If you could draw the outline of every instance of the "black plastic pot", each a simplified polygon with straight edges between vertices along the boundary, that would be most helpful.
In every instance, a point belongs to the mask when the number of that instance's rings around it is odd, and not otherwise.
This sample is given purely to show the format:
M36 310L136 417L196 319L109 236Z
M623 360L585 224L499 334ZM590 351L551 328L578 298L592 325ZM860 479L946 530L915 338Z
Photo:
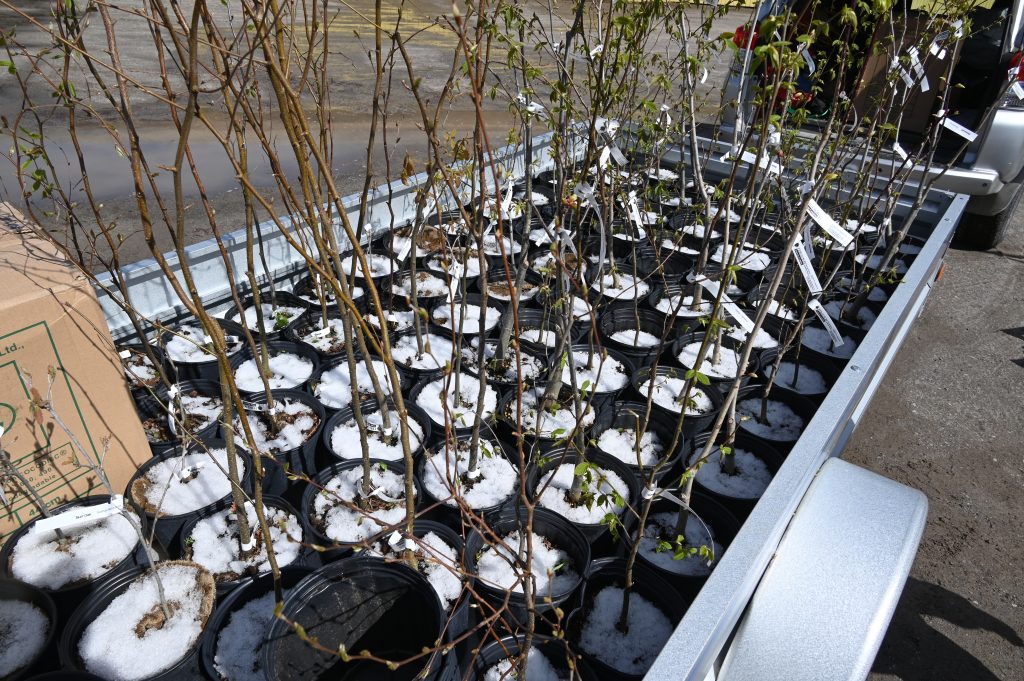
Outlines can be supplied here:
M200 661L206 679L222 679L215 665L218 640L221 632L228 624L232 615L250 602L272 592L274 588L272 574L267 573L228 593L218 604L211 617L202 637L200 652ZM313 567L289 565L280 568L282 588L286 591L293 588L313 571ZM271 626L273 618L272 612L267 624L267 630ZM253 652L259 656L262 648Z
M105 681L99 677L85 672L66 670L61 670L47 673L31 677L25 681Z
M439 377L444 374L444 367L432 368L419 368L415 366L411 366L395 359L395 364L409 375L411 384ZM442 337L451 342L451 332L437 333L437 329L424 323L421 327L421 335L429 334ZM406 338L410 338L411 342L415 342L415 330L411 330L394 335L392 345ZM458 344L453 350L453 356L449 358L443 357L443 353L436 355L437 360L449 361L454 365L454 352L459 350Z
M319 421L317 428L303 444L290 450L270 453L262 452L262 461L265 473L263 487L268 494L284 497L293 502L300 497L303 484L289 482L287 472L312 476L316 471L316 455L321 433L326 420L325 410L318 400L309 393L293 390L275 390L273 394L275 402L283 400L295 400L312 409ZM258 406L266 406L266 395L254 395L249 402ZM258 417L255 413L250 413L250 422Z
M604 276L612 276L605 269L595 266L588 268L589 300L597 313L602 316L610 309L624 308L631 310L640 305L649 296L652 285L663 282L646 276L638 267L635 271L632 262L623 260L618 262L618 270L619 276L633 277L633 287L627 287L627 291L635 287L637 295L633 296L625 295L617 296L605 294L602 284Z
M340 349L336 352L324 352L312 345L304 339L309 333L321 330L322 311L317 307L301 315L297 321L287 327L283 333L283 338L293 343L310 348L315 352L321 363L328 361L340 356L345 356L344 342L340 345ZM340 322L341 314L336 308L331 308L328 312L328 321ZM251 356L251 351L245 350L246 357Z
M651 235L652 239L650 243L640 248L634 256L637 271L648 280L662 284L671 283L676 283L692 269L696 256L683 250L665 245L664 241L668 239L673 246L676 242L672 235L667 235L663 232L658 232Z
M427 385L440 380L444 380L443 375L432 378L425 378L416 383L408 393L406 403L408 409L412 409L423 418L430 423L430 431L426 431L429 436L432 432L436 440L445 437L446 433L456 437L472 433L473 428L473 414L467 414L466 421L468 425L445 424L434 421L434 417L427 415L418 405L418 398ZM494 415L483 418L481 426L483 432L494 432L496 415L501 412L496 411ZM463 382L468 376L474 385L474 397L478 379L474 372L465 367L461 373ZM501 395L496 391L498 409L501 405ZM449 390L454 391L454 377L449 385Z
M845 342L842 346L833 346L825 329L816 319L805 324L801 334L802 354L814 355L827 361L833 361L840 369L847 363L866 334L865 332L849 327L840 330ZM809 337L813 333L815 338L822 341L818 344L812 343Z
M600 450L591 449L585 454L589 463L603 470L613 473L622 479L628 491L628 499L618 515L619 519L625 526L627 531L633 524L635 517L632 509L637 508L641 502L640 493L641 487L633 472L624 463ZM565 518L585 536L590 544L592 557L596 558L611 555L616 549L616 541L612 534L608 525L602 522L594 523L585 523L573 521ZM531 472L528 482L528 490L532 498L538 500L541 489L541 482L547 474L564 464L575 466L581 460L577 453L566 452L563 456L557 456L541 460Z
M588 613L595 597L601 590L610 587L625 588L627 560L620 558L607 558L593 562L584 582L582 604L569 618L567 625L569 639L574 649L578 651L602 681L639 681L647 673L634 674L623 672L609 665L580 646L580 635ZM632 593L651 603L668 618L674 627L684 616L689 605L688 600L683 598L670 583L662 578L654 571L637 561L633 567Z
M308 392L310 380L317 375L319 367L319 353L311 346L304 343L284 340L276 340L265 343L268 357L272 358L278 355L289 354L297 356L312 363L311 371L308 379L296 385L291 385L280 388L273 388L275 393L280 390L292 390ZM234 375L240 366L254 357L250 348L246 348L231 360L231 367ZM244 397L262 394L264 390L261 384L256 390L245 390L239 389Z
M703 331L681 335L676 341L671 348L672 361L678 366L682 366L687 370L691 368L682 363L679 357L684 347L689 344L702 342L705 335ZM721 377L707 373L706 368L711 366L714 349L714 339L708 340L708 346L701 365L701 372L705 374L712 384L722 387L731 385L736 378L732 376ZM739 360L742 350L743 343L723 333L721 339L722 353L732 353ZM759 354L752 351L742 380L741 385L747 384L752 376L757 375L759 370Z
M425 452L419 459L417 466L417 477L422 487L424 496L423 504L433 508L426 511L430 517L436 518L440 522L457 531L462 531L463 520L461 506L466 500L460 500L460 505L454 506L446 504L431 493L425 482L425 467L431 464L431 457ZM492 455L504 457L515 467L518 462L518 455L508 447L506 443L491 434L481 433L481 439L486 438L497 450ZM491 506L473 509L475 513L486 518L491 517L512 503L519 488L517 482L509 497L497 504ZM444 450L445 446L443 441L433 447L434 456L445 456ZM471 442L471 435L466 435L458 438L460 442ZM456 496L453 490L452 497Z
M579 352L589 355L592 351L595 362L601 363L601 355L606 354L607 358L600 367L599 379L605 376L605 371L614 374L615 368L607 359L612 359L622 364L622 371L623 385L618 388L600 391L593 386L588 386L585 390L581 384L582 380L577 374L577 389L584 393L588 398L592 396L595 407L614 400L629 387L630 377L635 374L636 368L633 362L625 355L617 349L606 347L602 347L598 344L591 345L583 341L570 347L570 352ZM563 386L569 387L563 375ZM554 362L559 358L553 358Z
M491 266L487 273L488 300L493 300L503 305L507 308L511 301L508 276L503 265ZM518 304L520 312L531 308L534 300L540 289L540 279L535 273L527 271L522 285L518 290ZM473 289L476 294L482 293L483 283L483 277L476 279ZM517 274L514 263L510 263L511 284L515 284ZM500 330L500 326L495 330L496 334Z
M349 556L355 547L361 547L367 540L360 540L352 542L335 541L324 533L319 523L314 517L314 503L316 498L332 479L343 472L355 469L361 469L363 463L361 459L355 459L329 465L314 476L311 482L306 484L302 495L300 516L307 534L311 541L327 549L318 552L325 563ZM405 467L401 461L384 461L371 459L371 465L375 467L383 467L399 476L405 476ZM421 485L414 477L414 485L418 504L422 496ZM374 536L390 535L394 528L382 527L381 531Z
M667 334L665 330L665 317L659 313L643 308L638 309L623 307L616 307L604 311L600 316L599 327L602 343L619 352L632 362L634 367L650 366L662 356L675 340L674 324L669 328ZM645 347L613 338L613 334L623 331L636 331L637 329L651 334L660 341L655 346Z
M510 345L506 353L505 368L498 364L493 364L494 360L485 360L485 367L484 371L488 385L500 389L513 389L521 383L515 375L519 372L515 347ZM539 380L543 380L545 374L548 368L549 359L546 353L537 354L523 347L519 351L525 365L527 359L536 360L542 372L536 376L528 376L524 374L521 381L524 386L531 387ZM472 353L473 366L469 367L467 362L463 364L464 369L475 374L479 373L476 366L479 353L478 339L474 339L464 353L464 357ZM484 340L492 356L497 349L498 339Z
M866 333L871 327L883 309L884 304L869 302L865 303L858 311L856 319L846 319L852 314L852 304L855 297L842 294L838 294L828 299L821 299L822 303L829 315L835 322L842 333ZM844 315L843 319L838 318L840 314ZM838 306L838 310L833 309Z
M139 541L134 550L106 573L94 579L70 584L56 590L42 589L54 600L62 624L80 604L106 582L142 564L145 560L146 545ZM35 518L24 525L8 537L6 541L0 549L0 578L15 579L10 567L14 549L18 542L29 530L39 518ZM110 496L87 496L58 506L50 510L52 516L66 509L81 506L91 506L110 502ZM147 535L144 516L139 518L142 524L143 536Z
M779 402L790 408L803 422L802 433L816 412L818 405L802 396L778 390L773 387L769 390L768 400ZM799 437L799 434L791 438L780 434L771 435L757 433L755 427L757 423L752 419L742 419L738 417L738 427L753 437L775 447L783 453L788 453ZM736 399L737 406L745 400L754 399L760 403L764 393L764 387L759 385L752 385L740 389Z
M549 435L539 435L536 430L529 428L524 420L522 434L518 429L518 420L515 413L517 393L510 390L499 402L496 421L496 431L500 439L513 451L518 451L518 440L522 438L525 455L528 461L534 461L543 456L559 456L568 451L577 451L581 445L585 447L589 439L589 434L592 423L584 426L574 433L567 432L555 437ZM593 411L595 419L601 405L589 404L589 409ZM560 399L570 394L569 390L563 387ZM523 406L527 408L528 404L524 398ZM584 409L588 408L588 404L584 401Z
M649 296L645 299L651 314L659 320L659 326L663 328L667 323L673 326L671 338L674 339L678 336L703 329L700 318L708 315L701 313L673 314L677 306L671 304L671 299L680 295L684 296L692 294L692 286L677 283L655 286ZM669 300L669 313L658 309L658 305L665 299Z
M652 408L643 432L651 432L660 442L664 449L661 456L665 462L658 474L656 482L664 481L677 471L684 452L688 451L689 443L681 431L675 449L667 451L674 438L679 415L671 416L663 410L657 410ZM635 431L647 410L646 402L626 400L619 400L608 404L598 413L596 422L589 435L596 448L601 449L598 443L604 431L615 428L624 428ZM623 462L632 473L641 487L646 484L651 474L651 467L641 467L635 460L631 462Z
M740 522L725 506L709 496L695 490L691 494L690 505L693 511L711 530L715 541L723 546L723 555L740 529ZM639 551L637 564L642 565L656 574L675 588L681 596L687 599L694 599L709 575L685 575L667 570L648 560L643 553ZM666 512L677 513L679 509L675 502L662 498L654 501L651 507L651 515ZM722 555L716 555L714 559L716 564L720 561Z
M321 432L322 462L325 465L348 461L361 461L362 449L357 437L348 443L348 457L341 456L334 448L332 441L333 431L340 425L354 419L354 409L350 405L335 412L326 422ZM431 443L432 431L432 424L430 419L415 403L412 397L404 403L409 418L420 427L422 434L421 445L414 448L413 457L418 457L423 448ZM379 406L376 399L371 397L360 402L361 413L365 415L379 412ZM400 424L392 420L392 426L395 430L395 436L399 437ZM394 403L389 400L388 405L390 409L394 410ZM401 463L402 459L395 459L394 463Z
M561 678L571 681L598 681L599 678L584 660L572 652L563 638L535 635L531 645L549 661ZM505 636L499 640L488 643L480 649L479 653L472 657L466 666L472 666L472 679L478 681L484 678L488 670L504 660L517 657L522 651L526 635ZM573 669L569 665L569 657L573 658ZM509 675L509 679L516 678Z
M790 287L787 291L781 286L774 299L775 302L780 302L790 309L798 316L803 307L803 296L807 295L803 287ZM747 295L746 304L750 310L756 310L760 305L768 292L769 285L761 285L751 290ZM797 319L789 319L776 313L776 311L769 311L766 317L775 321L779 327L788 330L796 324Z
M776 448L744 431L737 431L733 447L750 452L763 462L774 477L784 462L786 457ZM704 493L720 502L742 522L747 518L762 495L744 496L716 489L703 483L698 476L695 480L695 485ZM696 437L689 461L690 466L700 456L708 441L709 433ZM724 433L720 433L716 439L719 444L726 439ZM721 453L712 453L711 458L717 458Z
M279 307L292 307L301 308L301 311L286 324L282 326L278 326L275 319L264 318L265 331L267 340L273 340L282 336L286 328L297 321L310 306L309 302L287 291L275 291L273 299L269 290L260 292L260 302L264 305L273 305ZM243 325L241 311L253 305L254 301L252 296L248 296L242 300L241 310L233 304L224 315L224 318L237 324ZM259 327L250 329L253 339L259 340Z
M823 358L819 355L808 352L804 352L804 348L800 348L798 357L797 348L792 348L783 357L783 362L794 363L798 361L802 371L810 369L819 373L824 380L825 387L824 391L813 391L802 389L778 378L773 383L773 389L783 392L801 396L819 404L823 401L841 373L835 362ZM778 349L762 351L761 358L761 366L765 381L769 380L776 360L778 356Z
M311 311L317 311L321 305L321 301L317 292L315 291L313 281L313 274L311 273L304 276L295 286L293 290L294 295L304 301L310 307ZM364 311L366 302L365 289L353 290L353 301L359 311ZM326 286L327 302L328 306L332 307L336 307L333 290L330 286Z
M168 364L175 372L178 380L206 380L218 382L220 378L218 359L214 356L209 354L209 359L199 362L188 362L174 361L167 351L163 349L164 356ZM215 322L222 328L226 336L235 338L237 347L233 352L228 353L229 360L244 348L244 329L237 323L226 319L214 318ZM166 348L167 342L174 337L174 330L168 330L161 334L159 341L162 348ZM198 321L194 321L186 325L201 328Z
M712 408L703 414L687 414L683 421L682 432L685 438L689 439L709 426L715 418L723 402L723 395L713 381L708 385L694 383L693 389L702 391L712 402ZM644 386L651 373L650 367L637 370L634 374L631 382L632 394L631 399L646 404L649 386ZM652 411L661 414L674 428L678 421L682 412L672 410L652 401ZM658 366L655 372L655 377L670 377L682 380L685 374L685 370L668 366Z
M177 423L171 414L172 404L175 411L177 410L177 400L170 398L168 387L162 384L152 394L140 400L140 417L144 422L152 420L155 425L162 425L163 429L172 438L167 440L155 440L147 433L152 453L158 455L177 448L182 438L176 433ZM184 380L175 384L180 394L188 394L194 391L200 396L221 400L221 389L218 382L206 380ZM203 440L215 438L220 428L219 417L202 427L192 432L193 437Z
M433 648L444 639L445 614L432 587L422 575L402 563L388 563L361 557L353 557L321 567L297 585L284 603L283 617L301 626L305 633L330 650L344 649L353 653L365 650L385 659L399 660L419 655L424 647ZM342 679L346 681L395 680L411 681L414 677L428 681L457 677L455 655L443 656L437 653L389 672L382 664L362 661L343 662L337 655L320 653L307 644L287 622L277 619L271 627L263 653L263 669L267 681L293 681L319 679Z
M86 628L119 596L141 575L147 571L147 567L136 567L107 581L76 609L68 621L59 641L59 652L61 667L66 670L84 671L78 653L79 641ZM187 653L174 665L159 674L145 677L145 681L193 681L201 676L199 660L199 651L203 635L202 633Z
M533 531L567 553L579 578L570 589L541 598L539 593L534 608L539 624L550 613L573 595L586 572L591 560L590 547L586 537L571 523L555 513L539 508L534 511L533 522ZM475 591L495 607L503 607L507 597L508 603L505 620L512 626L520 626L526 622L527 612L526 601L522 592L510 592L475 577L479 558L486 547L483 535L475 531L467 538L465 557L467 571L473 578ZM494 518L490 525L491 530L500 538L521 529L525 520L525 511L517 507L507 509Z
M223 511L223 508L208 508L201 513L190 519L181 529L176 554L185 560L192 560L189 539L197 523L216 513ZM233 580L216 581L217 594L219 598L231 593L238 588L269 573L247 574ZM263 499L265 507L282 510L302 521L302 515L290 504L283 498L264 495ZM288 565L299 567L318 566L320 561L315 551L303 545L296 559ZM302 539L308 540L308 537Z
M0 601L19 601L31 604L40 610L49 619L49 628L40 649L27 664L4 677L4 681L17 681L25 678L32 673L36 674L56 669L55 643L60 623L55 603L45 591L22 581L11 579L0 579Z
M224 440L218 439L210 439L201 444L194 444L185 452L178 448L153 457L139 468L129 481L124 496L139 516L144 518L153 532L154 539L166 552L176 548L182 527L205 512L219 510L231 504L231 497L230 493L212 503L187 513L176 515L161 514L158 518L155 513L146 511L138 502L133 492L136 482L145 476L152 467L169 460L179 458L185 454L200 453L208 450L225 448ZM240 447L236 447L236 452L243 462L245 467L241 480L243 488L247 491L252 490L253 466L250 455Z
M518 316L520 334L517 339L522 348L538 356L547 356L555 350L555 335L558 324L556 312L539 309L520 309ZM551 338L551 345L524 339L521 334L528 330L534 330L547 331ZM570 341L574 343L580 338L580 329L572 328ZM586 328L581 331L586 334Z
M318 387L324 375L331 371L338 370L344 372L343 376L349 374L348 358L346 354L342 354L320 364L317 374L310 380L310 391L321 403L329 417L337 412L338 408L325 403L318 392ZM399 391L406 392L413 384L412 378L408 372L400 366L396 366L396 371L399 377ZM366 384L359 384L358 388L365 399L374 397L372 381L368 380ZM386 391L388 383L388 375L382 372L378 372L377 377L382 389ZM355 352L355 359L357 366L364 361L359 354Z
M387 288L381 295L382 301L386 306L407 309L412 303L411 295L396 290L399 284L408 282L412 274L410 269L404 269L394 276L387 284ZM418 287L416 299L419 306L428 309L442 302L448 298L449 293L446 289L443 293L432 295L427 295ZM448 281L436 273L423 267L416 266L417 282L421 276L427 276L439 279L444 282Z

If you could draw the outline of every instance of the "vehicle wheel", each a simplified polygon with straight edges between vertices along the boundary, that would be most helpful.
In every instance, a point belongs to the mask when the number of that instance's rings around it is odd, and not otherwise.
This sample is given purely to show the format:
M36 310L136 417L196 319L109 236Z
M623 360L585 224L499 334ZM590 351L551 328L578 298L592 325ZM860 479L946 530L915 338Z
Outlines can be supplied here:
M1005 238L1010 224L1024 194L1024 190L1018 189L1014 197L1002 212L991 216L965 214L957 230L954 243L958 246L974 250L987 250L996 246Z

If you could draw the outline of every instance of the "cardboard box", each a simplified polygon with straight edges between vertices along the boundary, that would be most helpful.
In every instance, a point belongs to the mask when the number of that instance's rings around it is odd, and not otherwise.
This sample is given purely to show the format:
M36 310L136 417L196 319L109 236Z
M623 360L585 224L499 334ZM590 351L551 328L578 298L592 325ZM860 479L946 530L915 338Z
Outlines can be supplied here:
M41 494L50 507L83 495L107 493L98 475L84 463L101 461L115 492L122 494L131 475L151 454L135 410L114 344L95 294L86 277L76 270L59 252L55 245L35 235L19 213L7 204L0 202L0 357L0 425L4 430L0 442L7 457ZM0 463L0 544L12 532L39 513L15 478L6 474ZM75 440L44 411L32 410L33 400L48 399ZM86 451L86 459L72 442L77 440Z

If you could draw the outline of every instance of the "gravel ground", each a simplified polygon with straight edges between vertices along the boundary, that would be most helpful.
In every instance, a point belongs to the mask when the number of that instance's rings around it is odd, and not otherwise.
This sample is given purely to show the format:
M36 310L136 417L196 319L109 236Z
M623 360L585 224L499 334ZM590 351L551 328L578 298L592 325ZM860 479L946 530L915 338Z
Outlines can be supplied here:
M1024 523L1024 321L1024 210L1018 210L1009 236L996 251L980 252L950 249L944 276L932 293L843 458L923 491L931 502L927 524L913 570L875 664L870 679L1007 681L1024 678L1024 585L1021 578L1024 555L1020 529Z

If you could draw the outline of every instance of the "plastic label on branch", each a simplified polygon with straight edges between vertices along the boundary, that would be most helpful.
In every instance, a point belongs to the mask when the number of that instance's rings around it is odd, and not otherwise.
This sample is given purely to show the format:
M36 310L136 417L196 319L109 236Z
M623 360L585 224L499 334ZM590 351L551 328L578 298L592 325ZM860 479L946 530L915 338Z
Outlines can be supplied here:
M822 305L819 300L815 298L808 301L808 306L821 323L829 335L835 347L839 347L843 345L845 341L835 324Z
M36 530L42 532L60 530L67 530L92 524L122 512L123 508L123 498L119 495L113 495L110 502L88 506L74 508L58 515L37 519L35 526Z
M821 293L823 289L811 261L808 257L807 251L804 247L804 241L801 234L797 234L793 253L809 291L813 295Z
M729 314L748 334L754 332L755 324L723 291L721 298L724 307ZM702 279L697 282L717 298L719 294L720 287L718 282L708 279Z
M942 125L951 131L967 140L973 142L977 137L977 133L948 117L948 112L944 110L940 110L937 115L940 116Z
M893 150L901 159L905 161L909 159L909 156L903 147L898 142L894 141L893 146Z
M628 164L628 160L622 152L617 145L611 145L610 150L612 158L619 166L624 166Z
M845 230L825 211L821 207L814 199L809 199L807 207L808 215L834 240L844 249L853 241L853 237Z
M629 193L627 201L631 218L636 225L638 229L644 229L635 191Z
M807 66L809 74L813 74L816 70L816 64L806 45L801 44L799 51Z
M930 91L930 87L922 62L921 64L920 55L916 47L912 47L907 50L911 60L911 66L920 83L922 93Z

